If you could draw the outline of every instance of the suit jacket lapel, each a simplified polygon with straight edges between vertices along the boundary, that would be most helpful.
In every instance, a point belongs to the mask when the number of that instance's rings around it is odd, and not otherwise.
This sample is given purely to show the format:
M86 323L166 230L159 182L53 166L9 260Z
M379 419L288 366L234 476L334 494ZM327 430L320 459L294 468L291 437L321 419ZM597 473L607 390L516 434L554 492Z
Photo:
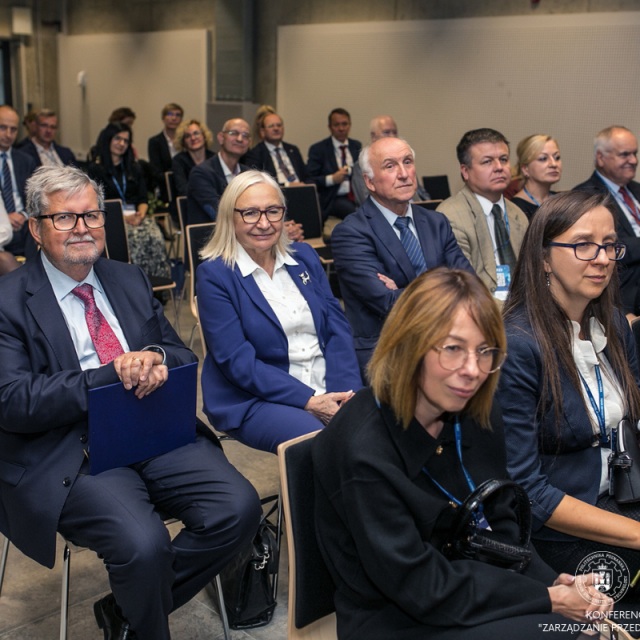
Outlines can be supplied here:
M474 218L476 231L480 253L484 262L485 271L492 281L497 284L496 277L497 268L491 236L488 225L486 216L479 202L472 191L466 185L462 191L469 204L470 209Z
M26 290L32 296L27 301L27 306L43 334L54 352L62 370L70 370L81 369L73 342L59 305L45 271L39 256L33 263L32 267L26 266L22 268L31 268Z
M274 323L283 331L282 327L277 317L269 304L265 298L252 275L243 276L238 266L236 265L233 272L234 275L239 281L247 293L254 304Z
M331 137L326 139L327 153L327 157L332 169L332 174L339 169L336 157L335 148Z
M636 236L625 212L617 199L610 192L608 187L594 170L594 172L590 179L594 187L599 191L603 193L609 193L618 211L618 225L624 229L625 234L632 236ZM635 194L639 190L634 187L637 183L630 182L627 186L633 195L638 199L638 195Z

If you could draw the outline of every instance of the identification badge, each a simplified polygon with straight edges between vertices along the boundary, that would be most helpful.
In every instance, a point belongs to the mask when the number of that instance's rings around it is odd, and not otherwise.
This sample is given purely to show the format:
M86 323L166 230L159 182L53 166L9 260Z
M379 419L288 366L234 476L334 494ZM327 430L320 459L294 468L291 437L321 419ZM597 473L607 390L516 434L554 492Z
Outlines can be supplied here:
M476 522L479 529L491 531L491 528L483 512L481 512L476 515Z
M503 301L506 299L510 285L511 278L509 265L497 265L497 287L493 297Z
M136 213L136 209L135 205L131 204L123 204L123 214L126 216L130 215L134 215Z

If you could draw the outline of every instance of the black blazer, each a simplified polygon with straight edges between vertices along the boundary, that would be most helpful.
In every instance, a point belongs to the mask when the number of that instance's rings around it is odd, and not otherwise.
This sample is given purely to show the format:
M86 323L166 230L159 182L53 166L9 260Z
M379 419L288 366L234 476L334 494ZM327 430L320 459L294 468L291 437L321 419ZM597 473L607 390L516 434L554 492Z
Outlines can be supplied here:
M252 169L255 169L269 173L277 180L277 171L271 155L264 141L260 142L254 148L250 150L241 158L241 162ZM307 169L300 152L297 146L282 141L282 146L289 158L297 176L300 182L305 182L308 176Z
M20 152L29 155L36 163L37 167L42 165L39 155L33 141L29 139L24 141L19 148ZM76 161L75 156L69 148L61 146L54 142L53 141L53 146L64 165L73 165Z
M208 160L193 168L189 177L187 196L187 224L194 224L207 223L216 220L218 203L227 185L227 181L220 163L219 156L216 154ZM240 171L246 171L250 168L239 163Z
M131 169L127 175L127 181L125 195L125 203L135 205L137 209L139 204L146 204L148 201L148 193L140 165L136 162L132 162ZM104 189L105 199L122 199L120 193L116 187L114 181L114 177L108 173L103 164L93 163L89 165L88 173L95 181L103 185ZM122 180L118 183L122 186ZM120 173L117 174L120 179Z
M370 387L361 391L338 412L326 428L316 436L313 451L316 497L316 532L320 549L337 589L338 637L350 639L395 638L399 621L409 629L431 624L440 627L473 626L513 616L550 612L551 604L547 590L557 575L535 553L524 576L472 560L447 561L439 551L453 523L456 510L422 470L424 465L435 479L459 500L464 500L470 491L457 458L453 425L446 424L437 440L430 436L414 418L405 432L387 405L378 408ZM484 429L467 416L461 419L463 463L476 486L490 478L507 478L503 425L497 404L491 414L492 430ZM484 511L491 528L509 541L517 542L514 515L506 495Z
M171 167L173 175L176 193L174 194L174 198L182 196L187 196L189 175L192 169L196 166L191 156L187 150L176 154L172 160ZM207 149L205 151L205 160L207 160L215 155L215 153Z
M307 170L309 179L316 184L323 216L325 219L333 205L340 185L335 185L327 187L325 181L326 176L335 173L339 167L336 159L335 152L331 136L309 147ZM357 162L362 146L360 142L356 140L348 139L348 147L354 163Z
M621 299L625 312L640 313L640 237L636 236L625 214L616 200L612 196L617 212L616 229L619 241L627 245L627 250L624 258L619 264L619 271L621 291ZM573 190L584 191L592 193L610 193L608 188L595 171L588 180L576 186ZM636 199L640 202L640 183L632 181L626 186Z
M148 160L151 167L155 183L153 186L159 186L162 200L166 203L168 199L164 175L164 173L172 170L172 159L168 144L163 132L160 133L148 139Z
M61 511L84 457L83 449L87 447L88 389L119 382L113 363L82 372L71 336L41 261L37 259L0 279L0 298L3 302L0 318L0 422L0 531L27 555L45 566L54 567L57 524ZM148 280L140 267L100 258L94 266L131 350L139 350L152 344L161 346L166 351L166 364L170 368L196 361L196 357L181 341L163 314L162 306L154 297Z

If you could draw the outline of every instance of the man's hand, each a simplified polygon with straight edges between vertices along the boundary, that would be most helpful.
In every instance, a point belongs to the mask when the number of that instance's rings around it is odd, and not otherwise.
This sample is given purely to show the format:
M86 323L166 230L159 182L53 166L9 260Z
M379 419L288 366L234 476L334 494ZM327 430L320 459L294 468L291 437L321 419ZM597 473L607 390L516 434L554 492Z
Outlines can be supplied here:
M136 212L137 213L124 217L125 221L132 226L139 226L142 222L144 218L144 213Z
M113 361L114 367L126 390L136 387L135 396L141 398L151 393L164 384L168 378L168 368L162 364L163 358L161 354L151 351L128 352L119 356Z
M304 240L304 235L302 225L292 220L287 220L284 225L287 234L289 238L294 242L300 242Z
M336 172L332 174L333 184L336 185L341 184L349 175L349 166L344 166L339 168Z
M613 609L614 601L605 594L599 592L595 587L599 576L594 573L576 577L566 574L560 574L552 587L548 588L549 594L552 604L552 611L583 623L587 619L602 619ZM591 598L591 602L587 601L581 594L577 587L577 581L580 581L583 592L587 592Z
M391 290L397 290L398 288L395 282L390 278L382 274L378 273L377 274L377 275L382 282L383 282L385 286Z
M14 232L20 230L26 221L26 219L21 213L13 212L8 214L11 225Z

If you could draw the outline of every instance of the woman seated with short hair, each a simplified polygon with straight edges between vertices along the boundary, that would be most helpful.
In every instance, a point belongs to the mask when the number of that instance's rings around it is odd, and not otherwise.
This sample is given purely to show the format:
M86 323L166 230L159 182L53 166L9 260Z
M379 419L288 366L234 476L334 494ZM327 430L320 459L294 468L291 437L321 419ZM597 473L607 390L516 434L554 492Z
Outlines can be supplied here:
M256 171L246 171L235 177L225 190L219 204L215 233L201 253L204 263L198 268L196 284L200 320L207 346L202 375L204 409L213 426L254 448L275 452L281 442L321 429L361 385L359 371L349 326L339 303L333 295L317 253L308 244L291 242L283 231L286 207L282 191L270 175Z

